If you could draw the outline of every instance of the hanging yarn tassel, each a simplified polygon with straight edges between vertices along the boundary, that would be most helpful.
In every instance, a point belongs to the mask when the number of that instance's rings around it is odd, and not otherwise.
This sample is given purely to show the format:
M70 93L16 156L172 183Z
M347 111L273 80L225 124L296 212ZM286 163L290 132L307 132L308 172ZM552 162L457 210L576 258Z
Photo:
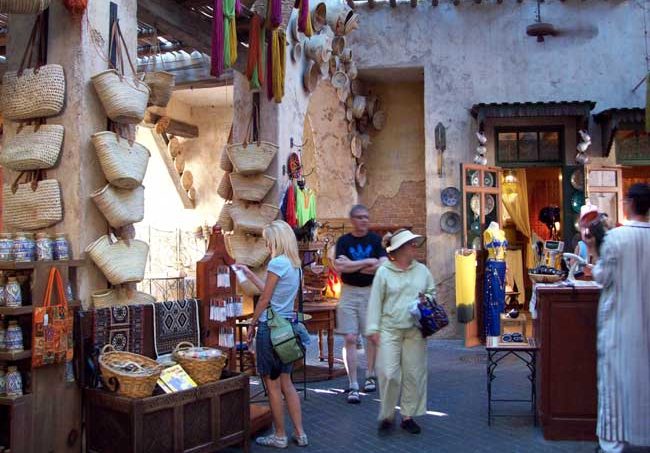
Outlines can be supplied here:
M64 0L64 5L73 16L74 17L78 17L82 16L87 7L88 0Z
M285 62L286 52L286 36L283 29L273 30L272 38L273 54L272 56L273 60L272 74L273 96L275 103L281 103L284 93Z
M267 35L266 46L266 64L267 96L268 100L272 100L274 97L273 88L274 90L273 77L273 54L272 35Z
M310 37L313 35L313 31L311 21L309 6L309 0L299 0L299 4L298 31L304 33L306 37Z
M224 42L224 68L231 67L235 62L237 58L237 37L236 32L235 9L236 0L223 0L223 8L224 26L223 30Z
M223 73L224 65L224 28L223 23L224 19L223 12L223 0L214 0L213 19L211 50L211 70L210 72L212 76L218 77Z
M241 14L242 10L241 0L236 0L235 5L235 14L238 18Z
M267 7L266 27L272 30L280 26L282 22L282 0L267 0L266 9Z
M255 90L260 88L263 81L263 73L261 45L260 37L261 25L261 20L259 16L254 15L250 24L250 44L248 56L246 74L250 84L250 88Z

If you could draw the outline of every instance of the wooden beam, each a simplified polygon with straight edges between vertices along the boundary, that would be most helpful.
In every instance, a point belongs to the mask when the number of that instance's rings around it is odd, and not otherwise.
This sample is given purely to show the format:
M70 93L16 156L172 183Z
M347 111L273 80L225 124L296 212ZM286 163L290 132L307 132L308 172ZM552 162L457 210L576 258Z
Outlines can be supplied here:
M190 199L187 193L184 189L172 158L168 151L167 146L163 138L160 134L156 133L155 129L151 129L151 133L157 146L155 147L158 149L167 169L185 209L194 209L195 205L194 201Z
M145 113L145 116L143 122L145 127L155 128L155 127L160 120L169 121L169 124L165 130L168 134L185 138L197 138L199 134L198 127L193 125L169 118L163 115L163 110L149 108ZM158 135L154 131L154 135Z

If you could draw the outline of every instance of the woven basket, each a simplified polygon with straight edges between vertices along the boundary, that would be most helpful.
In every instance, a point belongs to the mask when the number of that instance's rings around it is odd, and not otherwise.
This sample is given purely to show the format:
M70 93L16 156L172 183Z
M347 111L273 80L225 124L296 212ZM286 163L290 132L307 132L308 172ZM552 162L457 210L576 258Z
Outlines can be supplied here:
M41 12L50 6L50 0L0 0L0 13L13 14L36 14Z
M144 82L148 85L151 91L149 98L149 103L155 106L166 107L170 100L175 82L175 75L165 71L157 71L153 72L149 72L145 74Z
M109 223L111 227L118 228L140 222L144 217L144 187L140 186L134 189L119 189L108 184L90 195L97 206Z
M65 76L62 66L55 64L49 64L40 67L36 73L33 68L23 70L25 71L19 77L17 71L8 71L4 74L0 96L0 103L4 118L17 121L55 116L62 112L65 102Z
M230 210L235 228L238 232L261 235L265 227L271 222L277 218L279 211L279 207L268 204L256 204L248 206L240 202L234 201Z
M233 200L233 194L231 182L229 175L229 173L225 173L222 178L217 189L217 194L222 198L227 201Z
M236 172L245 175L250 175L262 173L266 171L278 150L278 145L262 141L254 143L244 143L227 145L227 154Z
M229 253L237 264L242 264L252 268L256 268L262 266L269 257L270 252L266 245L266 240L262 238L239 233L236 233L231 235L227 236L227 242Z
M529 278L535 283L555 283L563 279L563 275L555 275L539 274L529 273Z
M15 171L22 171L42 169L47 169L53 167L58 160L63 142L64 132L64 126L60 125L45 125L35 126L29 125L24 127L12 138L8 140L2 149L0 156L0 165Z
M174 349L172 356L174 361L181 365L181 366L199 386L201 385L220 380L222 371L226 364L227 360L227 356L216 348L196 347L191 342L180 342ZM210 350L218 351L221 354L217 357L209 358L199 358L187 357L184 353L198 352Z
M261 202L275 184L276 178L263 174L252 176L246 176L235 173L230 173L230 179L234 197L238 199L257 202Z
M92 304L92 308L97 309L123 305L139 305L155 303L155 298L147 293L136 291L130 298L125 290L108 289L93 291L91 295Z
M224 147L221 153L220 162L220 169L226 172L232 172L234 169L227 152L227 146L224 146Z
M149 248L148 244L139 240L130 240L128 241L120 240L113 242L107 234L99 238L88 246L85 251L100 269L112 285L117 285L130 282L141 282L144 278L145 270Z
M179 153L174 159L174 165L179 175L181 175L183 172L185 168L185 159L184 155Z
M162 371L163 367L154 360L144 356L132 353L116 351L111 345L107 345L102 349L102 353L99 357L99 363L103 381L105 386L119 395L131 398L143 398L151 396ZM141 371L134 373L127 372L119 368L127 364L136 364L133 366Z
M169 141L168 146L168 150L172 158L176 158L182 151L182 145L180 141L177 137L172 137Z
M54 225L63 219L63 213L59 181L53 179L38 181L35 192L31 183L24 183L18 184L15 194L11 185L4 185L3 192L3 214L5 225L20 230L34 230L43 229Z
M181 178L181 183L183 188L187 191L189 191L191 187L192 188L194 181L193 175L191 171L190 170L186 170L182 173Z
M150 93L150 89L146 84L137 77L131 76L121 76L116 70L110 69L97 74L91 78L96 91L109 118L116 123L137 124L141 122L144 117L145 112Z
M234 226L232 218L230 213L231 205L230 203L225 203L222 208L218 217L217 224L221 227L224 232L229 232L233 230Z
M134 142L131 146L127 140L112 132L105 131L97 133L92 136L92 141L98 156L103 171L107 180L114 186L125 189L132 189L138 187L142 183L147 167L150 154L148 150L143 145Z

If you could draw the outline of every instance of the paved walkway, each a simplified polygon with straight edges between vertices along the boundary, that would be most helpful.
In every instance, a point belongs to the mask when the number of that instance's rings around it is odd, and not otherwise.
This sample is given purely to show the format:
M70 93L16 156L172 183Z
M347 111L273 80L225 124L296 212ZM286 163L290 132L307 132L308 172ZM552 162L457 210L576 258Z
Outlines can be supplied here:
M486 358L485 352L482 348L466 349L459 340L434 340L429 342L428 367L428 414L417 420L424 431L419 435L411 435L398 428L388 438L378 438L377 433L378 393L363 395L361 405L346 404L344 390L347 386L347 378L309 384L307 400L302 402L305 428L311 444L306 450L293 445L288 450L311 452L397 452L401 453L452 452L594 452L597 443L583 442L550 442L544 440L540 428L533 427L532 419L527 413L528 403L502 403L496 408L521 415L505 418L494 418L491 427L487 427ZM530 388L524 365L510 357L499 365L493 387L496 398L528 398ZM258 446L253 443L252 452L272 451L267 448ZM312 344L309 357L315 357ZM337 351L340 351L340 339L337 339Z

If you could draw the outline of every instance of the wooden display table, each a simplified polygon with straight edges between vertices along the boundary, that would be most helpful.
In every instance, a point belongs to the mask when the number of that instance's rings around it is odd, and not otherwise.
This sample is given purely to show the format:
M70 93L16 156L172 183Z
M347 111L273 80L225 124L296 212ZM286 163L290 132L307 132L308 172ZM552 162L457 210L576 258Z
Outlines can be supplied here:
M538 390L538 411L545 438L551 440L595 440L595 435L597 412L596 346L597 338L597 311L600 292L599 288L537 287L537 309L538 315L535 332L537 344L540 348Z
M328 373L328 379L333 379L334 353L334 331L336 327L336 307L338 302L335 300L330 300L326 302L315 302L311 303L305 302L303 306L305 314L311 315L311 319L304 323L309 332L318 334L319 357L322 362L324 360L323 347L323 331L327 331L327 351Z

